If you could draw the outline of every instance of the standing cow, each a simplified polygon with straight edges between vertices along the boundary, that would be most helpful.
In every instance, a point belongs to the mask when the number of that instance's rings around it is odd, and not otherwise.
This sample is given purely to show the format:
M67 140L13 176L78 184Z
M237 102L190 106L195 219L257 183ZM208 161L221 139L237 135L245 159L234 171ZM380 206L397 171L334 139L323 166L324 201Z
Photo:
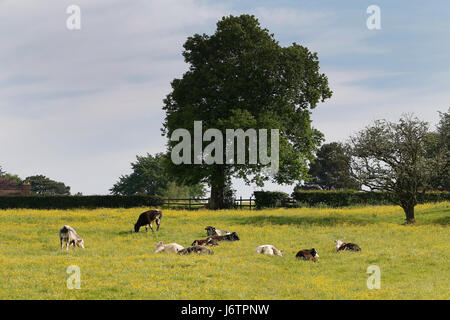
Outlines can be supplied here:
M145 226L146 232L148 231L147 225L149 225L152 232L154 231L152 226L152 222L155 222L157 226L157 231L159 231L159 229L162 217L162 213L161 210L154 209L145 212L140 215L134 227L135 232L137 233L142 226Z
M67 225L65 225L60 229L59 234L61 250L62 250L64 246L63 243L65 242L66 246L66 250L68 250L71 245L74 247L79 247L84 249L84 241L77 233L73 228Z

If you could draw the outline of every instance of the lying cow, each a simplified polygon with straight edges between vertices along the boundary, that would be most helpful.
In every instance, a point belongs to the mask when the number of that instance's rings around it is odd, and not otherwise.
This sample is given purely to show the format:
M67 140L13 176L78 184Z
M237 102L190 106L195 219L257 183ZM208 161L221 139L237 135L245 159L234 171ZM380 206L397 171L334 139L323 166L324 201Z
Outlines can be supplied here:
M66 246L66 250L70 250L69 249L70 246L84 248L84 241L77 233L73 228L67 225L65 225L59 230L59 234L61 249L62 250L64 246L63 247L63 242L65 242Z
M335 240L336 248L336 252L343 251L343 250L354 251L361 251L361 249L357 244L351 243L344 243L340 240Z
M232 232L234 233L223 235L224 236L214 235L207 238L208 239L213 239L219 241L239 241L240 239L236 233L237 232Z
M159 229L162 217L162 212L159 210L155 209L144 212L140 215L134 227L135 232L137 233L142 226L145 226L146 232L148 231L147 225L149 225L152 232L154 231L152 226L152 222L155 222L157 226L157 231L159 231Z
M282 250L279 250L272 245L261 245L263 246L259 246L256 250L257 253L268 255L273 255L282 256Z
M194 240L191 246L201 245L202 246L216 246L218 245L218 241L214 239L210 238L208 238L204 240Z
M296 254L296 258L298 259L307 260L311 260L315 262L316 262L319 257L318 253L317 253L316 249L312 248L311 250L307 249L301 250Z
M193 253L200 254L206 254L213 255L214 253L212 250L204 246L196 246L198 245L194 246L187 247L179 251L178 250L178 254L183 255L188 255Z
M166 244L166 245L161 241L156 244L155 252L158 253L163 252L178 253L179 251L184 249L184 247L176 243Z
M231 233L229 231L216 229L215 227L209 226L204 229L207 231L207 236L216 236L214 235L223 236Z

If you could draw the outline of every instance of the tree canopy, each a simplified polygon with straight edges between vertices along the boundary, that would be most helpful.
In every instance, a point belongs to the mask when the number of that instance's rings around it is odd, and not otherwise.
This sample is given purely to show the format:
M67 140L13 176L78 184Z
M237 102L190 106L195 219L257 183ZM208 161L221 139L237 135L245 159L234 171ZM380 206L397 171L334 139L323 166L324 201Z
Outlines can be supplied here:
M286 184L301 180L307 174L309 161L322 140L322 134L311 126L310 112L318 103L331 97L332 93L328 86L328 79L324 74L319 72L319 62L317 54L311 52L305 47L294 43L288 47L281 47L268 30L262 28L254 16L242 15L224 17L217 24L217 29L213 35L196 34L188 38L184 45L183 57L190 67L181 79L174 79L171 84L173 90L165 99L163 108L166 113L163 130L169 139L168 148L169 154L177 143L170 140L172 133L179 128L187 129L193 137L194 121L203 121L204 130L211 128L217 129L224 133L226 129L279 129L279 171L273 177L265 170L269 165L257 164L250 164L247 156L244 164L184 164L176 165L169 161L168 167L180 183L195 184L201 182L208 183L211 188L211 200L212 208L224 208L225 193L230 189L230 177L242 178L248 183L255 183L260 186L270 179L278 184Z
M41 195L70 195L70 187L65 185L63 182L58 182L51 179L43 175L37 175L31 176L26 178L25 181L29 182L31 186L31 193Z
M375 191L383 191L391 193L394 200L404 209L406 216L406 223L415 223L414 208L417 203L417 194L428 189L433 177L441 171L436 165L437 163L427 158L425 142L429 133L428 123L419 120L410 115L405 115L396 123L380 120L350 138L350 144L352 148L352 171L361 184Z
M327 190L350 189L359 190L360 186L358 182L351 174L351 154L342 143L332 142L333 143L323 144L316 154L316 157L310 165L309 174L311 178L302 184L297 185L295 189L316 189Z

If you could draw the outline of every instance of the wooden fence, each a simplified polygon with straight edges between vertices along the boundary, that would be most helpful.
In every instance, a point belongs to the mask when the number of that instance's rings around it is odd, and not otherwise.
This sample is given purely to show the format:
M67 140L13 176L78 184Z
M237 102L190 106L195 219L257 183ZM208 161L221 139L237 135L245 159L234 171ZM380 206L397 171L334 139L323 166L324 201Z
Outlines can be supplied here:
M191 198L177 199L169 198L164 200L164 206L167 206L169 208L180 208L192 210L204 208L208 208L209 204L210 198ZM255 198L251 197L247 199L241 197L234 199L236 209L247 209L251 210L256 208ZM282 203L280 207L284 207L289 208L296 204L295 200L290 198Z
M164 206L175 208L185 208L191 210L195 209L208 208L209 204L210 198L191 198L177 199L169 198L164 200ZM235 208L242 209L246 208L251 210L255 208L255 198L244 199L241 197L234 200L235 204Z

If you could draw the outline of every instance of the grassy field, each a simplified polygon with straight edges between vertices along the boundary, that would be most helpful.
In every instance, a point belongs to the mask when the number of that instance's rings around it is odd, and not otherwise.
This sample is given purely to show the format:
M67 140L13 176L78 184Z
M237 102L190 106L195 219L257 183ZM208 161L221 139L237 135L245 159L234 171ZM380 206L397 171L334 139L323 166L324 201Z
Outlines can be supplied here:
M388 206L338 209L285 209L258 211L184 211L164 210L161 228L158 233L131 233L132 227L142 209L106 209L69 211L15 210L0 211L0 299L448 299L450 286L450 202L445 203L421 205L416 210L417 225L403 226L404 215L400 208ZM204 228L209 225L237 232L242 241L221 244L214 248L214 256L181 256L165 253L157 255L154 251L156 241L175 242L187 247L193 240L206 237ZM72 249L68 252L59 250L58 229L65 224L73 226L85 240L86 249ZM66 288L67 268L72 264L81 268L81 290L70 290ZM368 290L366 283L368 275L366 271L371 264L381 268L381 290ZM317 248L320 256L319 263L297 261L294 257L298 249ZM361 253L344 252L335 253L333 240L338 239L359 244L363 248ZM255 248L263 244L272 244L283 251L283 258L255 254Z

